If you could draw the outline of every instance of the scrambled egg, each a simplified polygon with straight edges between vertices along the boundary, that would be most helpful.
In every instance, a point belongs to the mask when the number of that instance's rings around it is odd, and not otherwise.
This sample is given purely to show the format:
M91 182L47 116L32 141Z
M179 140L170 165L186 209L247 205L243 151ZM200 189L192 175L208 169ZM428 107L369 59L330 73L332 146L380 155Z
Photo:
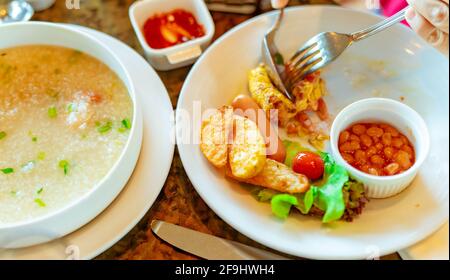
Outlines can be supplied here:
M317 111L318 109L319 100L325 95L326 91L325 85L319 74L312 74L306 79L298 83L293 92L295 99L294 103L287 98L277 89L273 86L264 65L260 65L255 69L251 70L249 74L249 89L253 99L256 101L261 108L268 112L272 109L278 109L278 117L280 126L285 127L286 124L300 112L307 110Z
M294 99L294 103L286 97L273 85L263 64L250 71L248 79L249 81L249 89L252 97L258 104L267 113L269 118L274 122L276 121L281 128L286 128L289 135L295 135L308 138L308 142L317 149L322 150L324 147L324 143L329 137L317 127L310 117L310 113L315 112L322 122L328 118L328 114L326 105L323 99L327 92L324 80L320 76L320 72L311 74L301 81L297 83L292 92ZM274 119L275 116L269 110L277 110L277 120Z

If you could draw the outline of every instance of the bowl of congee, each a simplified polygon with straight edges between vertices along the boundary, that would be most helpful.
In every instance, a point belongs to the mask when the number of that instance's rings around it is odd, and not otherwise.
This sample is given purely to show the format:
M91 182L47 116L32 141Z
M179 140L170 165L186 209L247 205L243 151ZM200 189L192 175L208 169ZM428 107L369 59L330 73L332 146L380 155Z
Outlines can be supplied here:
M142 143L142 118L135 91L127 70L116 56L108 47L89 35L67 26L38 22L0 25L0 107L0 248L16 248L34 245L56 239L76 230L90 221L103 211L116 197L126 184L136 165Z

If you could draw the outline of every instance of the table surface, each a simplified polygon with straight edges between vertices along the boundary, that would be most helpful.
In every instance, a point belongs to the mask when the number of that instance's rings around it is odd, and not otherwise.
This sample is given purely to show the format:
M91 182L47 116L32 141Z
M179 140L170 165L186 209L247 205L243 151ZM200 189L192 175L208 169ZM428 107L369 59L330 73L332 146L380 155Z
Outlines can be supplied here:
M237 241L260 248L264 247L244 236L232 228L217 216L205 203L196 192L185 172L178 153L176 151L169 175L162 191L153 206L141 221L121 240L111 248L96 258L98 259L165 260L186 260L197 259L196 257L177 249L161 240L152 233L150 224L153 219L158 219L177 224L210 234ZM128 18L128 8L134 0L96 0L82 1L79 10L69 9L65 6L66 1L58 0L52 8L35 14L33 20L69 23L83 25L106 33L115 37L129 45L141 54L143 53ZM166 72L158 72L169 93L172 104L175 108L183 82L191 67L186 67ZM264 11L260 9L255 15L242 15L214 12L212 14L216 27L215 39L234 26ZM291 0L291 5L322 4L333 4L333 0ZM397 253L382 257L382 259L401 259Z

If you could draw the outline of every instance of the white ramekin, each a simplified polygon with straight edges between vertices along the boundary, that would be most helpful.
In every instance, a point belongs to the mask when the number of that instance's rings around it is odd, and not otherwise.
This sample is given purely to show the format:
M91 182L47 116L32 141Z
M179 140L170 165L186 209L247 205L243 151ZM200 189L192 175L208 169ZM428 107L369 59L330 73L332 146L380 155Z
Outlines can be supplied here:
M19 248L47 242L61 237L78 229L93 219L99 214L116 198L128 181L135 167L140 153L143 130L143 119L139 101L131 78L128 71L120 60L110 48L90 35L72 27L58 24L32 21L0 25L0 49L26 45L52 45L76 49L88 54L100 60L119 76L126 87L133 103L133 118L129 138L121 154L106 176L82 197L72 201L63 207L47 214L33 219L5 225L0 225L0 251L5 248Z
M414 179L420 167L428 155L430 142L427 126L419 114L411 108L404 104L390 99L380 98L369 98L353 103L342 110L335 119L332 126L330 138L332 154L337 162L345 167L352 177L365 184L368 197L373 198L385 198L395 195L399 193L409 186ZM401 174L390 176L376 176L365 173L353 167L344 160L339 151L338 146L339 136L341 132L353 124L361 122L381 122L389 124L396 128L409 139L414 147L416 156L415 162L411 168Z
M165 71L193 64L202 53L209 45L213 37L215 30L214 23L207 7L203 0L145 0L138 1L131 5L129 12L129 16L133 27L147 59L155 69ZM149 46L142 31L145 23L148 18L158 13L169 12L175 9L183 9L192 13L200 24L205 28L205 36L163 49L154 49Z

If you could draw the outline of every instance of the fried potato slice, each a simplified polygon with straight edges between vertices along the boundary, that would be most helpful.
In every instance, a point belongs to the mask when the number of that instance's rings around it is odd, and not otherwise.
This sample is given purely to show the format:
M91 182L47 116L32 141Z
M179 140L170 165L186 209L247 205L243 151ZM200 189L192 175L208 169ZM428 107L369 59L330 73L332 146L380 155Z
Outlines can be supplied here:
M229 156L229 160L232 174L237 178L246 179L256 176L264 167L266 159L266 148L264 139L256 123L246 118L238 116L234 116L233 129L233 142L230 146Z
M238 181L254 185L272 189L280 192L293 194L298 193L303 193L307 191L310 186L308 178L304 175L296 173L287 166L283 164L273 160L267 159L263 170L254 177L247 179L238 178L231 172L230 168L227 168L226 175L237 180Z
M228 162L228 137L232 127L233 111L230 106L224 106L218 110L206 120L202 122L200 148L205 157L215 166L219 168L224 167Z

